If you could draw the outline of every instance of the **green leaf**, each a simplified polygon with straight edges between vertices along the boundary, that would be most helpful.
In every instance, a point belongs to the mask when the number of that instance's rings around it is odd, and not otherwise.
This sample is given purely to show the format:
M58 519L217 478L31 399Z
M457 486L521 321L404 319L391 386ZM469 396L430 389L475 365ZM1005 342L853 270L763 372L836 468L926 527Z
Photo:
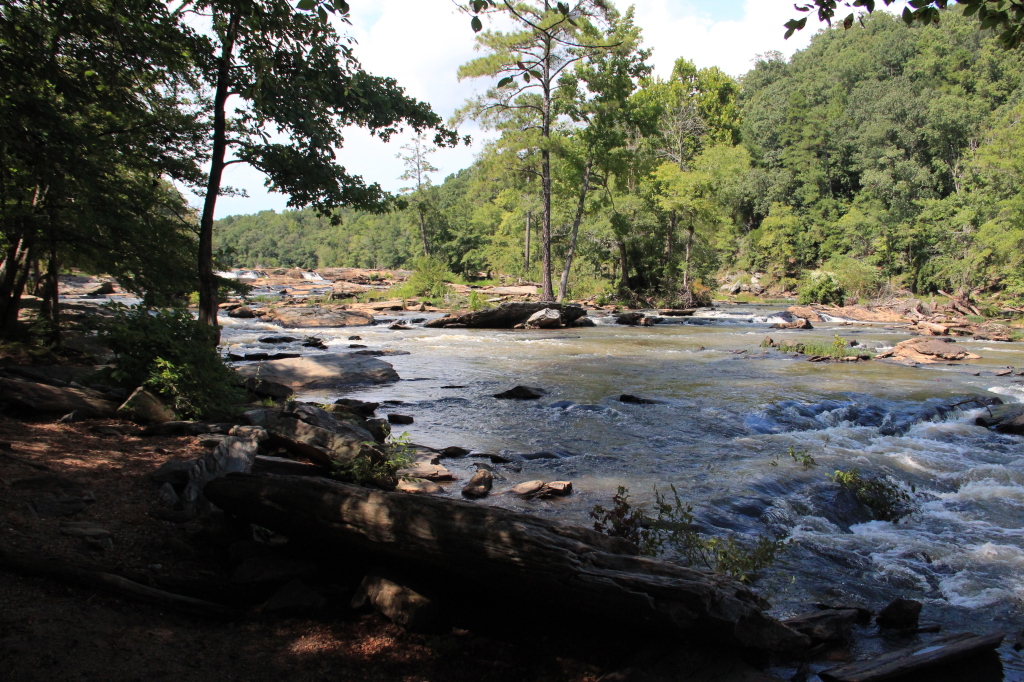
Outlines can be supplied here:
M514 78L510 76L502 78L497 84L497 88L501 88L514 82Z
M347 0L333 0L334 9L343 14L348 14L350 10Z
M313 11L316 7L316 0L300 0L297 4L297 9L305 11Z
M853 24L854 20L854 13L850 13L843 21L843 27L847 30L851 28Z
M479 17L474 16L471 21L471 27L474 32L480 32L482 29L482 23Z
M318 13L321 21L326 23L328 20L328 14L325 8L321 7L318 7Z

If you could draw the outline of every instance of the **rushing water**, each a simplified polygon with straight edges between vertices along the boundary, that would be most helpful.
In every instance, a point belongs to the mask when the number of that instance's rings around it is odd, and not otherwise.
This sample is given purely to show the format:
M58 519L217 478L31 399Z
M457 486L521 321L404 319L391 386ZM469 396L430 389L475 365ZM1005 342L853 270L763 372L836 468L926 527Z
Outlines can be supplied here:
M299 397L323 402L344 396L391 403L381 408L416 418L406 429L414 442L435 447L458 445L479 453L514 455L550 452L554 459L511 457L511 464L495 465L496 493L526 479L573 480L575 494L563 500L527 502L495 493L481 503L522 509L588 525L587 512L597 503L607 504L617 487L626 485L637 503L650 503L655 487L664 491L674 484L707 533L778 534L794 540L783 556L757 583L781 615L807 610L808 603L861 603L877 609L898 595L924 601L923 620L939 621L945 630L1019 630L1024 596L1024 438L997 434L973 424L983 407L969 398L986 397L1024 403L1024 377L994 377L994 370L1013 365L1024 369L1024 343L958 342L983 358L970 363L913 368L885 363L815 363L758 347L766 333L778 341L830 341L835 333L869 347L890 347L909 335L880 325L824 323L812 331L767 330L773 318L766 309L743 305L651 327L626 327L600 323L594 328L526 332L454 329L389 330L386 326L317 330L332 352L346 352L351 334L370 348L409 352L383 359L395 365L402 382L342 392L312 392ZM855 467L868 474L889 475L913 490L917 511L897 524L844 518L825 473ZM259 337L278 327L225 318L224 343L234 351L286 349L258 344ZM537 401L496 400L492 395L518 384L542 388L547 394ZM1006 644L1000 651L1006 679L1024 680L1024 664ZM468 479L476 459L444 460L459 478ZM787 455L789 447L810 453L818 466L807 469ZM651 405L624 404L617 399L624 392L664 402ZM858 646L885 650L900 643L878 641ZM449 484L449 494L458 496L461 483Z

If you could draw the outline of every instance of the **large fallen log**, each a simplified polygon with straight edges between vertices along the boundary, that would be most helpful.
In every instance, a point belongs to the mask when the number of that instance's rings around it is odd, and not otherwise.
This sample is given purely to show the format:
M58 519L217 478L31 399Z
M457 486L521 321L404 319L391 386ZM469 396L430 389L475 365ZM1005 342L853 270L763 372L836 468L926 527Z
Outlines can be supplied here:
M1006 636L1000 632L980 636L972 633L963 633L942 637L925 644L920 644L883 655L873 659L853 663L819 673L819 677L826 682L881 682L885 680L896 680L921 671L935 668L959 660L996 649Z
M501 605L502 618L556 613L559 625L591 622L629 632L672 633L713 639L723 644L770 651L796 650L810 645L808 639L762 613L768 604L745 586L729 578L638 556L634 545L584 528L567 526L526 514L455 500L378 491L326 480L287 476L236 474L209 482L204 491L207 498L226 512L284 535L353 556L410 571L443 576L451 597L488 594L488 602Z

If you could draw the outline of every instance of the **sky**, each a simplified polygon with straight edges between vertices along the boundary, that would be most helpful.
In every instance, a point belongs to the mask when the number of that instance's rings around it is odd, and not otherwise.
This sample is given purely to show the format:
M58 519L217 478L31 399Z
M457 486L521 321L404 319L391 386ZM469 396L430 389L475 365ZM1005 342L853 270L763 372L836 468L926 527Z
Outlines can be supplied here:
M435 111L447 120L466 100L489 87L488 79L468 79L459 83L456 73L459 66L477 56L468 15L460 14L452 0L351 0L351 26L345 28L357 42L354 51L366 71L375 75L394 77L410 96L430 103ZM686 57L700 67L717 66L736 77L751 69L758 55L777 49L787 56L807 45L816 28L812 17L807 28L784 41L784 22L797 15L792 0L643 0L637 2L636 22L643 32L644 45L654 49L651 60L656 76L667 77L677 58ZM394 193L409 183L398 179L405 168L396 156L410 135L400 135L385 144L360 129L349 128L337 160L351 172ZM215 217L285 209L287 196L265 191L263 174L243 164L234 164L226 169L223 184L245 189L249 197L219 197ZM440 150L430 158L439 171L431 179L438 185L448 175L469 166L492 134L469 122L459 126L459 133L472 135L472 145ZM616 4L623 11L628 5L620 1ZM191 196L192 204L199 205L200 199Z

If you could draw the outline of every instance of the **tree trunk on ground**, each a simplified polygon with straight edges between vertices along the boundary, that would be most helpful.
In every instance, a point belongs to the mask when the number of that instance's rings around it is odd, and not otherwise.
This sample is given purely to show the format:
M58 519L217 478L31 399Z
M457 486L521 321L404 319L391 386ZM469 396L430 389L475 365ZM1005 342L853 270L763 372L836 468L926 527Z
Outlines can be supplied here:
M560 281L559 290L556 302L562 303L567 291L569 275L574 256L577 239L578 231L584 212L585 202L589 187L592 162L588 160L585 166L578 205L571 232L570 242Z
M637 556L635 545L582 528L565 526L535 516L454 500L385 492L324 480L305 477L235 474L208 482L203 495L225 512L326 551L333 551L430 577L442 601L470 600L480 612L479 594L486 593L491 602L503 605L500 617L536 617L538 605L557 604L559 627L592 625L595 620L635 632L699 636L727 644L772 651L793 650L808 646L810 640L762 613L766 603L746 587L725 577Z
M226 102L229 96L233 47L236 36L239 18L234 12L229 18L228 27L223 40L214 99L214 122L212 140L211 164L203 211L200 223L198 251L199 307L199 322L216 326L218 309L218 284L213 268L213 254L212 243L215 208L221 185L227 147L226 126Z

